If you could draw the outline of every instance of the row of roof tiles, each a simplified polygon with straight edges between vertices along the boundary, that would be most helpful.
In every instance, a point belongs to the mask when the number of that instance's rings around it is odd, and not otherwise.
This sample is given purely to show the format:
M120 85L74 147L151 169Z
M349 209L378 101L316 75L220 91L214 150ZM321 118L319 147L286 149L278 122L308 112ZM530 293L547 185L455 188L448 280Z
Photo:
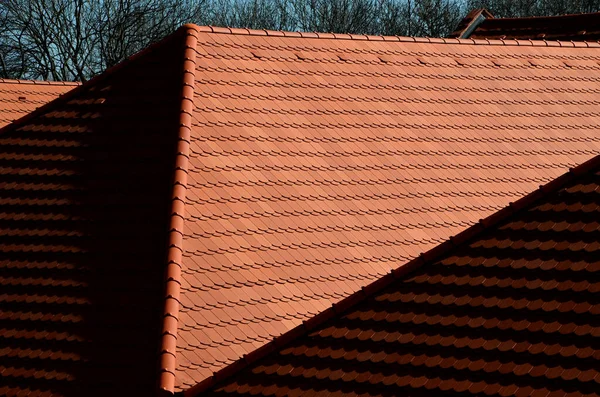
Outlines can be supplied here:
M227 34L247 36L261 36L310 39L314 38L323 39L348 40L371 41L388 41L421 43L483 45L500 45L564 47L598 47L600 44L595 40L589 41L582 40L570 41L551 40L547 41L542 39L537 40L527 39L523 40L517 39L482 39L442 38L416 37L396 36L380 36L356 34L325 33L315 32L295 32L264 30L210 26L199 26L199 33L208 33Z

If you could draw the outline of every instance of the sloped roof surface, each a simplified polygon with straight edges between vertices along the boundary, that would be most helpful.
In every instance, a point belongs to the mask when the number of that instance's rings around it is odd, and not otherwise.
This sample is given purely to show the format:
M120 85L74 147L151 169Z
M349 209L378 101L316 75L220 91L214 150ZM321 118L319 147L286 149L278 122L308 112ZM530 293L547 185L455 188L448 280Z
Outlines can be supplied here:
M14 80L0 79L0 128L12 121L20 118L50 101L76 87L79 83L61 82L31 81L25 80Z
M175 144L179 117L183 54L181 32L162 45L92 81L0 131L0 308L0 395L58 395L62 396L153 395L156 389L158 352L162 310L168 215L172 190Z
M450 37L455 37L477 39L499 39L540 40L581 41L595 42L600 40L600 13L578 14L543 17L501 18L495 18L484 9L485 18L478 22L472 20L476 14L471 13L462 21L456 31ZM468 29L472 21L477 25Z
M185 27L163 42L1 131L0 155L8 183L2 184L2 281L7 288L2 337L8 341L0 359L7 391L45 390L59 395L75 391L147 395L155 383L157 355L160 363L159 386L168 391L186 389L380 277L556 176L600 152L598 121L600 48L553 48L540 43L527 47L478 42L359 37Z
M211 376L216 371L325 309L341 299L560 174L600 152L598 105L600 99L599 54L598 48L548 48L543 42L532 46L471 45L459 41L407 42L410 39L339 36L306 34L303 39L293 34L235 31L199 28L195 53L195 84L184 231L180 307L177 335L176 389L184 389Z
M598 396L600 380L599 357L600 315L600 157L576 170L577 178L568 175L552 184L565 186L550 193L541 190L516 203L514 215L506 217L509 208L488 219L472 233L462 233L467 240L432 260L426 259L414 272L388 276L387 286L372 289L370 297L363 298L360 293L348 309L312 329L304 337L297 337L260 360L201 395L214 396L284 395L371 396L453 396L478 395L501 396Z

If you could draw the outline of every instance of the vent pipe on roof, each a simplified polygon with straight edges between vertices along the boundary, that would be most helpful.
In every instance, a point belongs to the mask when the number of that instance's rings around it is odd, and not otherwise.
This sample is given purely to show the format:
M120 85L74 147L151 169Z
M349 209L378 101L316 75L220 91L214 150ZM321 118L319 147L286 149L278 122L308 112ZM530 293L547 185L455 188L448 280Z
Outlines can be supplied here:
M482 14L484 13L479 13L479 14L469 25L463 32L460 36L459 38L462 39L467 39L480 24L486 20L486 17Z
M494 19L494 16L490 12L483 8L472 10L459 24L455 31L451 33L448 37L455 38L464 39L468 39L473 33L485 20L490 19Z

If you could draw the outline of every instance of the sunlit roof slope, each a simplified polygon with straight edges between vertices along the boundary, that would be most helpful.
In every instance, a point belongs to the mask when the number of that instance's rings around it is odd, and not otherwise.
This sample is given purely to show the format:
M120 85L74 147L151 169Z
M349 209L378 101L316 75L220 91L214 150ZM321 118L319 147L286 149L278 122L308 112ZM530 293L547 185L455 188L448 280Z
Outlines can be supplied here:
M597 396L600 379L598 360L600 269L600 157L597 157L488 218L419 258L400 268L301 326L188 391L185 396L316 395L352 396L435 396Z
M194 102L190 139L181 278L180 310L177 332L177 389L184 389L327 308L334 303L548 181L600 152L598 105L600 99L599 48L554 48L542 43L516 45L452 40L432 40L286 33L204 28L190 28L195 38Z

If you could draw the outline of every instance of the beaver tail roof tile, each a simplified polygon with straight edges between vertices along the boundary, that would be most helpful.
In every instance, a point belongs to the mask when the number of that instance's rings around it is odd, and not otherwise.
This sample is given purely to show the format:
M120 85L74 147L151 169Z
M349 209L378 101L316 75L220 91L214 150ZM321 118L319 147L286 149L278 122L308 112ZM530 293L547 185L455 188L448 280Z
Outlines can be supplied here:
M183 391L209 378L246 355L246 359L273 348L272 339L303 323L309 328L337 302L364 287L367 292L388 279L382 276L433 248L449 245L448 238L507 205L538 186L557 177L562 171L599 154L593 108L558 108L562 104L594 104L598 52L583 42L570 49L539 41L484 41L262 31L198 26L196 85L189 163L177 354L176 391Z

